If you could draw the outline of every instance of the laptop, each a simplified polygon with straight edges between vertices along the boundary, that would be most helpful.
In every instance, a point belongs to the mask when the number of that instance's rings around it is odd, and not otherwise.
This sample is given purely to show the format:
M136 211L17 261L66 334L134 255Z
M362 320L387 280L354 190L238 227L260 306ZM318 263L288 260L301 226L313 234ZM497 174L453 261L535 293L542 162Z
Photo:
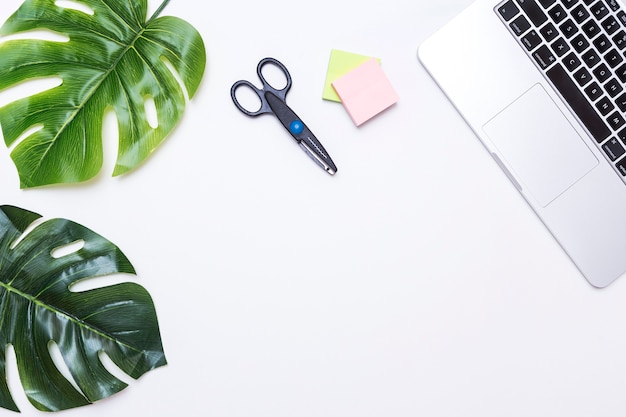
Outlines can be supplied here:
M620 0L478 0L418 46L418 58L480 140L495 162L523 196L591 285L604 288L626 272L626 9Z

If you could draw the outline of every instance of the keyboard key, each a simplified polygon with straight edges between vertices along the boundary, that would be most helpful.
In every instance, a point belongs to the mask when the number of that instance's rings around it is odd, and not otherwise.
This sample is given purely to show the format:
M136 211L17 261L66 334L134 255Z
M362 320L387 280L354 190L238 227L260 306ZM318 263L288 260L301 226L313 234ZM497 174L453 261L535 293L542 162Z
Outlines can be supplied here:
M560 29L563 35L568 39L575 35L578 31L578 27L570 18L560 25Z
M590 68L592 68L599 63L600 63L601 59L594 49L590 49L582 55L583 62Z
M620 53L615 49L613 49L607 53L604 58L611 68L614 68L621 63L624 59Z
M596 82L592 82L589 86L585 88L585 92L591 101L595 101L603 95L603 92L601 88Z
M618 30L620 26L618 22L613 16L610 16L604 20L601 24L607 33L608 35L612 35L614 33Z
M609 12L608 8L605 5L602 0L601 0L596 3L590 8L591 12L596 18L596 19L600 20L606 16Z
M515 0L520 7L526 14L536 27L540 27L547 21L547 17L541 8L537 3L536 0Z
M591 20L582 25L583 32L587 34L588 38L591 39L601 32L601 30L599 24L593 20Z
M546 9L550 6L556 2L556 0L538 0L542 7Z
M601 114L601 115L605 116L616 107L614 105L609 98L605 97L603 97L596 103L596 107Z
M530 22L522 15L521 15L516 18L510 23L510 26L513 32L518 36L520 36L528 30L531 26Z
M533 54L533 56L541 68L545 70L547 68L555 62L557 61L555 57L550 50L546 45L542 45L541 47L536 50Z
M521 38L522 43L526 48L529 51L531 51L541 44L542 41L540 37L535 30L531 30L531 31Z
M565 70L560 64L556 64L546 71L547 76L583 124L598 143L602 142L609 136L611 132L607 125L597 113L581 92L578 87L572 80Z
M604 85L604 87L609 96L614 97L618 95L623 89L622 85L621 85L617 79L613 78Z
M611 75L611 73L607 66L603 63L602 64L596 67L593 71L593 73L597 80L601 83L603 83L608 80L608 79Z
M607 120L609 124L615 131L626 124L626 121L619 112L615 111L614 113L609 116Z
M508 22L509 21L519 13L519 10L512 0L510 0L498 8L499 15L500 14L504 20Z
M610 42L606 35L602 34L592 41L594 42L593 43L596 49L597 49L599 53L603 53L607 51L611 46Z
M555 53L560 57L562 56L570 50L569 44L562 38L558 38L556 41L551 44L551 46Z
M576 20L576 22L580 24L586 20L590 17L590 14L585 7L581 4L581 5L576 6L571 12L572 17Z
M621 11L617 13L617 17L618 19L622 24L622 25L626 26L626 12L622 11Z
M557 4L557 5L548 11L548 14L556 24L560 23L561 22L567 17L567 13L564 9L560 4Z
M546 41L546 42L550 42L554 40L558 35L558 33L555 27L552 23L548 23L542 28L540 30L541 35L543 36Z
M581 61L579 59L574 53L570 53L564 58L563 59L563 63L567 69L571 72L572 72L581 65Z
M589 72L585 67L582 67L582 68L575 72L573 75L574 80L578 83L579 86L584 86L592 80L591 74Z
M626 151L620 142L616 138L612 138L605 143L602 147L608 157L612 161L616 161L620 157L626 153Z
M619 32L612 38L615 45L616 46L621 50L623 50L626 46L626 32L622 30Z
M579 53L580 53L587 49L590 45L586 38L583 34L577 34L571 41L571 43L574 49Z
M620 8L619 2L616 0L607 0L607 3L612 10L615 11L619 10Z

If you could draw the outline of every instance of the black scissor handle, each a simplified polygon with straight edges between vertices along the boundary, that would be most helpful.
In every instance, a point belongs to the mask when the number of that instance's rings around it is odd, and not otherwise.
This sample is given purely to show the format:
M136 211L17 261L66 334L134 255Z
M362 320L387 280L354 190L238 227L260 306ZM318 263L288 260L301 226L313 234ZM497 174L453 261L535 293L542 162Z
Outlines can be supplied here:
M265 92L259 89L252 84L248 81L244 80L239 81L235 82L231 88L231 97L234 103L239 110L245 114L249 116L258 116L262 114L269 113L273 113L265 97ZM253 111L249 110L242 105L239 101L237 97L236 92L241 87L247 88L253 91L253 93L257 95L261 103L259 110Z
M285 101L287 92L291 89L292 81L290 74L286 67L279 61L274 58L267 57L263 59L258 63L257 70L257 74L262 82L264 90L269 91L273 93L278 97L284 101ZM284 75L286 79L286 84L282 89L278 89L273 86L268 82L263 74L263 69L268 63L277 67L281 70Z
M267 93L273 94L284 102L286 98L287 93L291 87L292 83L291 77L286 67L279 61L273 58L268 57L263 59L258 63L257 70L257 74L262 83L263 89L256 88L250 81L242 80L235 82L231 88L231 98L238 109L248 116L258 116L267 113L274 113L268 102L265 95ZM283 73L286 79L286 84L282 89L277 89L269 83L263 74L263 67L268 64L274 65L279 68ZM244 107L239 101L237 97L237 90L242 87L249 88L259 99L261 104L258 110L252 111Z

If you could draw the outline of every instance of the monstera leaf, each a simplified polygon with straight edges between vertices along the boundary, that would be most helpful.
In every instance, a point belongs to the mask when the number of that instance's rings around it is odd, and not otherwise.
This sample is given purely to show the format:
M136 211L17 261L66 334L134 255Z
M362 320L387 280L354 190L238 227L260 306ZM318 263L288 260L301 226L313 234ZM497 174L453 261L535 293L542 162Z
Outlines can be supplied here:
M133 267L119 249L104 238L77 224L66 220L56 219L30 225L41 217L34 213L10 206L0 206L0 375L6 375L6 351L9 344L14 348L20 380L31 403L38 409L46 411L60 410L85 405L113 394L125 388L126 384L107 371L99 356L103 351L124 372L135 378L166 363L162 347L155 310L150 296L143 288L133 283L124 283L78 292L71 291L70 287L79 281L93 277L117 273L134 273ZM0 379L0 406L18 412L5 377ZM71 375L66 378L56 364L50 347L55 343Z
M64 37L70 41L43 39L8 39L0 45L0 91L30 80L61 77L62 83L58 86L0 107L0 122L6 145L12 148L11 156L19 172L21 189L49 184L79 182L92 178L101 170L103 158L102 134L104 113L113 108L117 118L119 137L118 154L113 176L124 174L146 159L173 129L182 116L186 103L185 93L177 78L182 81L189 97L193 97L200 83L206 64L204 44L198 32L187 22L175 17L157 17L169 0L165 1L147 22L147 0L82 0L78 2L54 0L27 0L0 28L1 36L45 30ZM152 109L156 110L156 121L149 119Z

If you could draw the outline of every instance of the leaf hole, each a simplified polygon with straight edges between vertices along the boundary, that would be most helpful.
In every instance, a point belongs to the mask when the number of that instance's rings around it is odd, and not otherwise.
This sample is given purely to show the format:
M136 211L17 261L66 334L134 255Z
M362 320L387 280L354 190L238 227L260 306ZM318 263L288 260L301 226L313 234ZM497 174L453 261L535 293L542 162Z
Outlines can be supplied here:
M179 85L180 88L183 93L186 102L188 102L189 98L187 90L183 81L178 72L172 63L167 59L161 56L161 60L164 64L167 67L174 77Z
M16 40L40 40L54 42L69 42L70 38L67 35L50 30L46 29L36 29L8 35L4 36L0 39L0 43Z
M58 371L61 373L76 390L78 392L84 395L76 382L73 377L69 369L64 360L61 352L56 342L52 340L48 342L48 351L53 362Z
M23 132L17 139L12 142L8 148L10 152L12 152L14 148L18 146L18 144L36 133L42 129L43 129L44 125L42 124L37 124L33 126L32 126Z
M56 259L72 254L77 252L85 246L85 241L82 239L80 239L75 241L61 246L53 249L51 252L51 256Z
M94 10L88 6L82 3L76 1L64 0L56 0L55 5L61 8L71 9L77 11L82 12L88 15L94 15Z
M144 106L148 123L154 130L158 127L158 117L155 103L153 97L148 95L144 97Z
M69 288L70 292L79 293L101 288L108 287L115 285L129 282L131 277L126 274L119 273L115 274L101 276L91 277L72 283Z
M104 111L102 127L103 163L102 172L113 172L116 162L119 146L119 129L117 116L112 107L109 107Z
M118 367L114 362L108 355L105 351L100 351L98 354L99 359L102 364L107 371L116 378L128 385L132 384L133 379Z
M12 344L8 344L5 351L6 357L6 378L9 391L13 400L19 409L23 409L26 407L32 407L27 397L19 376L19 372L15 350Z
M21 241L25 239L28 234L41 224L47 221L43 218L38 218L26 228L22 234L10 245L10 249L13 250Z
M12 102L32 96L50 90L59 86L63 83L62 77L52 76L50 77L45 77L28 80L14 85L7 89L0 92L0 108Z

